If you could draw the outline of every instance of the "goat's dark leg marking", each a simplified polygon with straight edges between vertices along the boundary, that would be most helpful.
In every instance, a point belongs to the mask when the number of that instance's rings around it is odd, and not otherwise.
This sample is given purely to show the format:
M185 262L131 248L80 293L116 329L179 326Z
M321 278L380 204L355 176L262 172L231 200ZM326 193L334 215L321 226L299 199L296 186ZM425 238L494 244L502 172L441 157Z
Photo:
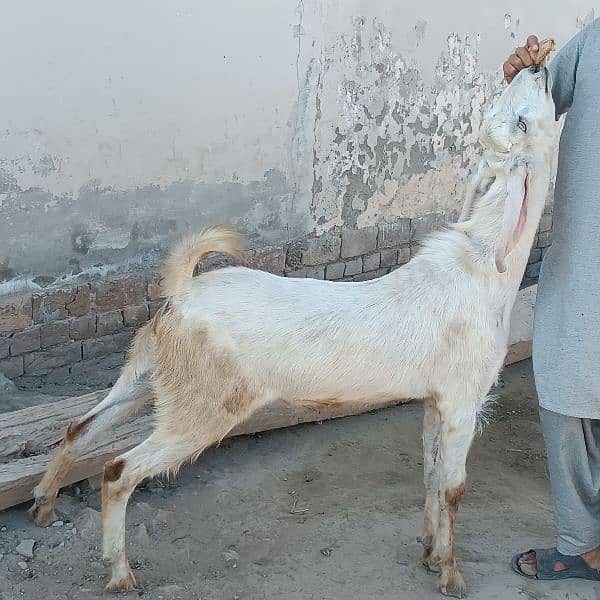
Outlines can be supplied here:
M116 460L106 463L104 467L103 477L105 481L111 482L115 482L120 478L122 473L125 466L125 460L121 458L116 459Z
M76 421L69 424L64 440L65 439L70 442L71 442L78 437L87 430L92 421L94 420L96 415L91 415L78 422Z

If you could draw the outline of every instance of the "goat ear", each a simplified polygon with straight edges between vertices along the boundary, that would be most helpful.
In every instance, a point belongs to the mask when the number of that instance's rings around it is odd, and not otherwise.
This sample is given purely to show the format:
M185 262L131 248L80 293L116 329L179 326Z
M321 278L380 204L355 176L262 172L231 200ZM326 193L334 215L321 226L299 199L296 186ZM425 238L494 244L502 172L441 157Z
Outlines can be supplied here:
M486 194L489 190L492 184L495 179L495 175L485 159L480 162L477 170L468 187L465 201L462 208L458 222L462 222L468 220L471 216L472 210L476 200Z
M527 213L528 173L526 165L522 163L512 164L507 176L506 197L504 208L501 233L495 259L498 272L502 273L506 271L505 259L518 243L526 221Z

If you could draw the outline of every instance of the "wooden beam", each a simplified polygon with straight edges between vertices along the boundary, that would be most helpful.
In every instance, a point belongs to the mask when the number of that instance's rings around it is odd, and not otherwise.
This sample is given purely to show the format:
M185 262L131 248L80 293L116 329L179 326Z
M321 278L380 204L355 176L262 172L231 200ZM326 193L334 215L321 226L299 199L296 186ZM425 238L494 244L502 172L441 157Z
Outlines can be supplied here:
M74 419L81 416L103 399L108 390L103 390L97 392L44 404L16 411L0 414L0 461L8 457L36 454L46 452L48 447L59 442L62 438L69 423Z

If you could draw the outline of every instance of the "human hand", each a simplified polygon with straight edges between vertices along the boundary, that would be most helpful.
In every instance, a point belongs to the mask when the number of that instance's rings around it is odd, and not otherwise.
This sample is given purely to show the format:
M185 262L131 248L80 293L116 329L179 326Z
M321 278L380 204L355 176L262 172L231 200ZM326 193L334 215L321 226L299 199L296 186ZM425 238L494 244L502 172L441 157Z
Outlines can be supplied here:
M533 65L539 49L539 41L536 35L532 35L528 37L526 44L522 47L518 47L513 54L510 55L503 65L503 71L505 79L509 84L521 69L527 68Z

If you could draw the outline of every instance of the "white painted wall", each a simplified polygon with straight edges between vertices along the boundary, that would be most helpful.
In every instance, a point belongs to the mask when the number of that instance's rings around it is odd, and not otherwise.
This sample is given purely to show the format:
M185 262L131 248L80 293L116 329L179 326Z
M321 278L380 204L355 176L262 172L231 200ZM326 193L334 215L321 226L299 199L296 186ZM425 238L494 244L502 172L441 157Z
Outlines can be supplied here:
M404 2L393 0L279 0L200 2L196 0L108 0L101 3L76 0L6 0L0 4L0 190L0 279L16 280L88 269L94 264L125 263L160 249L183 229L221 220L237 220L258 245L297 237L337 225L362 226L400 217L453 211L459 206L465 178L476 156L476 131L484 104L500 83L499 67L507 54L532 31L564 42L591 18L598 2L545 0L485 2L475 0Z

